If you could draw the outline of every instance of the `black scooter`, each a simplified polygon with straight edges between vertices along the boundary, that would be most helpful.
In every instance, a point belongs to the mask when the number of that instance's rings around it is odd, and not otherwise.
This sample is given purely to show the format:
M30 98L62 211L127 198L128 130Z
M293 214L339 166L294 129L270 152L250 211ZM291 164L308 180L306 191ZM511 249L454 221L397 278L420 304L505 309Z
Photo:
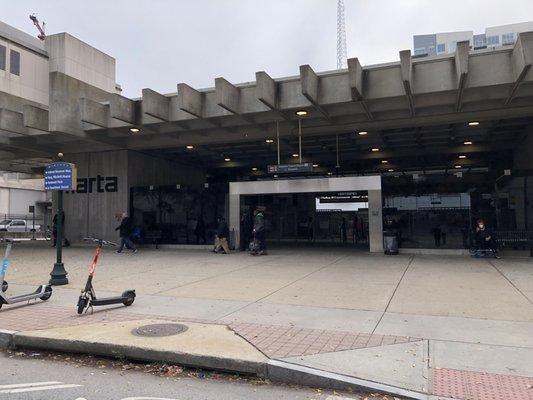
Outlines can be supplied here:
M82 314L84 311L87 312L89 308L93 308L95 306L99 306L115 304L122 304L125 306L132 306L136 296L135 290L128 290L123 292L121 296L102 298L97 298L92 283L93 277L94 277L98 260L104 245L111 246L117 246L117 244L106 240L94 238L86 238L83 240L97 243L97 246L93 261L89 269L89 275L85 287L82 291L77 304L77 310L78 314Z

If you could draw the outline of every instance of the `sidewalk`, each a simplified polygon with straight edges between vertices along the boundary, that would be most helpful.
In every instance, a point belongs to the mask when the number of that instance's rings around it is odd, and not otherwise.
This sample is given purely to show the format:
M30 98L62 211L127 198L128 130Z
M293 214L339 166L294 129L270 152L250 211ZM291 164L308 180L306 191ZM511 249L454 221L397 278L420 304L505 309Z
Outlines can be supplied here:
M218 257L195 251L179 252L144 252L137 256L106 254L95 281L96 289L115 289L112 293L133 287L141 294L131 308L117 308L79 317L75 314L75 305L86 266L66 262L73 281L69 287L56 288L51 301L29 307L7 308L0 310L0 329L16 331L20 345L28 338L67 339L71 341L101 342L103 337L86 337L87 324L94 324L90 331L118 330L117 337L126 344L131 343L130 328L151 321L176 321L192 326L227 326L239 339L239 345L260 364L283 366L283 376L295 376L298 371L332 373L334 377L354 382L387 385L412 391L416 399L434 396L464 399L533 399L533 279L533 269L528 259L496 260L491 264L486 261L462 257L403 256L389 257L340 251L336 253L318 250L310 254L294 251L273 251L270 257L253 258L240 254ZM37 271L22 268L11 275L12 291L19 293L37 283ZM44 249L37 248L20 255L19 266L25 258L45 257ZM175 353L191 352L176 340ZM221 334L209 339L225 348ZM72 248L72 253L88 255L90 250Z

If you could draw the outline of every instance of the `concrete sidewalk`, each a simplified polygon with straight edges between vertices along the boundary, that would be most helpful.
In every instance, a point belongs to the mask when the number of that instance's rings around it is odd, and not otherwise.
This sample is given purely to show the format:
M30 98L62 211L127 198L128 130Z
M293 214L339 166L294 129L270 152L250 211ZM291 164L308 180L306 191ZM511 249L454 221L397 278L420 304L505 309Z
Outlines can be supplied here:
M94 286L102 296L133 287L140 295L132 307L112 309L78 317L75 313L76 300L86 272L86 264L74 260L90 258L90 249L69 249L67 265L72 283L67 287L57 288L50 302L29 307L9 308L0 310L0 328L20 332L14 337L55 337L82 324L113 324L127 321L162 320L228 326L252 353L259 352L269 365L272 377L279 379L286 377L317 384L370 385L369 390L376 390L376 385L411 391L416 398L435 396L469 399L530 399L533 392L533 306L533 266L528 258L496 260L491 262L463 257L405 256L389 257L345 250L274 250L269 257L254 258L241 254L218 256L196 251L145 251L134 256L105 253ZM12 290L18 292L33 288L43 276L29 260L49 257L45 249L31 247L13 259L14 268L20 268L11 274Z

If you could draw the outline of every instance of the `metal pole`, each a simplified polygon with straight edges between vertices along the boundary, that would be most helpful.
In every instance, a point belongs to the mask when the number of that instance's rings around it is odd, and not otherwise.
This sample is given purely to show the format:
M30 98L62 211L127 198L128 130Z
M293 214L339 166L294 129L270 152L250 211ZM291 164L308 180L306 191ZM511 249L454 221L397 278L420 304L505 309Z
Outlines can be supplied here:
M299 159L300 165L302 162L302 126L302 122L300 118L299 121Z
M32 240L36 240L35 237L35 205L33 208L32 217L33 221L32 222L33 226L32 227Z
M277 141L277 160L279 166L280 164L280 144L279 127L279 121L276 122Z
M57 214L57 224L56 247L56 262L51 273L51 278L49 282L50 285L64 285L68 284L67 273L64 267L62 260L63 229L64 216L63 205L63 190L58 191Z

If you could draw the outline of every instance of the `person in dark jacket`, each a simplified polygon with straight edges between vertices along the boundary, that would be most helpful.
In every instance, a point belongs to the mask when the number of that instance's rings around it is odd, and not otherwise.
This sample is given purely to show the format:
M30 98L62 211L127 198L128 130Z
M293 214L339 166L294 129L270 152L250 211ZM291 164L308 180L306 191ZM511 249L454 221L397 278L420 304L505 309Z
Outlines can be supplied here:
M487 227L484 221L481 219L477 221L475 232L475 244L477 249L484 250L491 250L495 252L497 251L497 247L495 238L493 233L491 229Z
M52 238L53 242L52 247L56 247L57 237L57 233L58 217L59 213L56 213L53 218L52 225ZM63 210L62 226L63 242L64 242L63 246L65 247L69 247L70 246L70 242L68 240L65 235L65 222L66 220L65 213Z
M253 233L254 239L258 244L258 248L253 250L251 254L254 255L267 255L266 248L266 232L265 219L263 211L257 208L254 215L254 220Z
M121 215L121 222L119 226L114 230L119 232L121 240L120 246L116 253L122 253L124 246L125 246L129 249L134 253L136 253L138 249L135 249L134 245L130 238L133 232L133 222L126 212Z
M223 217L218 218L218 225L216 233L214 247L213 251L216 253L229 254L230 250L229 249L228 241L229 233L229 229L228 225Z

